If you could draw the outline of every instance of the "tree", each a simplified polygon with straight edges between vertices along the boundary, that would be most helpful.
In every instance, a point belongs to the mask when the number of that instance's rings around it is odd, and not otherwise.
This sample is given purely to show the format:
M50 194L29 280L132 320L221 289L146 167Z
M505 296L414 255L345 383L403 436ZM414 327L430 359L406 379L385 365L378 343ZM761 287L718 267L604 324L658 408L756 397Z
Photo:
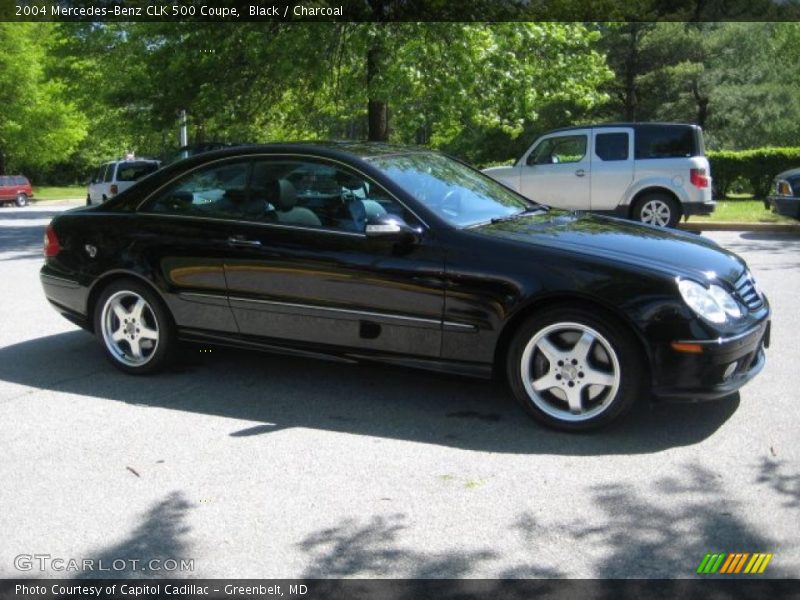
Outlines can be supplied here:
M0 57L0 173L37 168L66 158L86 134L86 121L67 96L64 82L53 73L53 65L48 54L54 29L50 23L18 23L0 22L0 43L4 47Z

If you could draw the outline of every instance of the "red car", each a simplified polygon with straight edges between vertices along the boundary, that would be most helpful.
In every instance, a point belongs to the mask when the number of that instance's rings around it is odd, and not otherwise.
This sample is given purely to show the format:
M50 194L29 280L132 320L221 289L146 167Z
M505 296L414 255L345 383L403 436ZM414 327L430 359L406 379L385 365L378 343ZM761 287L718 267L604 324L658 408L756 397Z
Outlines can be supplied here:
M34 195L29 181L26 177L18 175L6 175L0 177L0 205L13 202L20 207L27 205L28 201Z

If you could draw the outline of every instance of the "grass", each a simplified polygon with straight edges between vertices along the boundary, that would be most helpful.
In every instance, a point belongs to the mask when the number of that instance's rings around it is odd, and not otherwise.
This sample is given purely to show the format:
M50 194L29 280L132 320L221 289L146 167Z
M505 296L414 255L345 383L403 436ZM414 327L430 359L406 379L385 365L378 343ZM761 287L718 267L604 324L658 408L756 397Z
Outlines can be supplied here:
M84 199L86 196L86 186L65 186L61 187L45 186L33 186L34 197L34 201L49 200Z
M797 220L779 215L765 208L762 200L758 199L729 199L718 201L715 211L710 216L691 216L688 222L725 222L748 223L778 223L797 224Z

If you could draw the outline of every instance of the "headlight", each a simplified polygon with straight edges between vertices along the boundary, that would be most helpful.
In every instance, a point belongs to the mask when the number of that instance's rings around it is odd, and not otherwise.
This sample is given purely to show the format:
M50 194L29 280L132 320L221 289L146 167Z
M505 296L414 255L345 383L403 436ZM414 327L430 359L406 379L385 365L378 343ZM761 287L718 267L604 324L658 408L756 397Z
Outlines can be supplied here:
M691 280L681 279L678 283L679 290L684 301L695 313L713 323L721 324L725 322L729 317L735 319L743 316L740 307L729 293L719 286L713 284L707 288Z

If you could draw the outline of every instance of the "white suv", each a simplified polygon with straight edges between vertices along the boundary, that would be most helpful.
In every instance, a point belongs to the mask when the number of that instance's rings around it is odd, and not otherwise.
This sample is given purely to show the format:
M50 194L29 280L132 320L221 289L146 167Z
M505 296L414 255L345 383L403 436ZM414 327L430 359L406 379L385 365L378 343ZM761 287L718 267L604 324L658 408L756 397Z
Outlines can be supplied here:
M559 208L603 212L659 226L674 226L682 216L712 213L716 205L712 198L709 162L705 156L703 135L700 127L688 124L632 123L568 128L552 131L538 138L513 166L488 168L485 172L502 183L540 203Z
M160 161L149 159L131 159L127 159L107 162L101 165L88 184L86 204L90 205L102 203L124 190L132 186L136 181L160 168Z

